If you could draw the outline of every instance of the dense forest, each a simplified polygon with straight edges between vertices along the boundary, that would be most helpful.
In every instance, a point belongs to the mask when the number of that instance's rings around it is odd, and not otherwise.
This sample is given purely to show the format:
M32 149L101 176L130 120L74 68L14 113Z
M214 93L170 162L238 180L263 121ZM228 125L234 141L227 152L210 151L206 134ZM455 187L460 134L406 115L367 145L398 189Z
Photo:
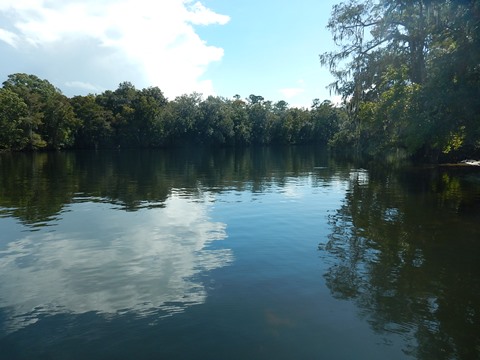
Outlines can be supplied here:
M329 68L336 80L330 85L332 90L341 94L349 113L348 120L342 124L332 140L334 146L351 146L359 152L375 155L399 150L408 156L435 161L448 157L478 156L480 148L480 0L371 0L361 1L349 0L334 6L327 26L330 30L338 50L320 55L321 63Z
M285 101L271 102L255 94L243 100L237 95L230 99L213 96L205 98L195 93L168 100L157 86L138 90L129 82L121 83L116 90L84 96L66 97L49 82L31 74L11 74L0 89L0 150L22 150L74 148L165 147L195 144L226 146L327 143L333 148L373 156L391 153L421 160L436 161L456 159L480 155L480 0L350 0L334 6L328 26L338 47L336 51L320 54L320 63L329 68L336 80L329 88L343 97L342 106L336 106L328 101L314 100L310 109L289 107Z
M78 96L67 98L47 80L43 80L34 75L22 74L11 74L0 90L0 148L18 150L78 148L150 148L199 144L217 146L232 146L256 144L291 144L326 143L337 130L339 120L344 112L327 101L314 100L311 109L290 108L285 101L273 103L253 94L243 101L238 95L230 99L212 96L204 98L199 94L182 95L169 102L157 86L138 90L129 82L121 83L115 91L109 91L96 95Z

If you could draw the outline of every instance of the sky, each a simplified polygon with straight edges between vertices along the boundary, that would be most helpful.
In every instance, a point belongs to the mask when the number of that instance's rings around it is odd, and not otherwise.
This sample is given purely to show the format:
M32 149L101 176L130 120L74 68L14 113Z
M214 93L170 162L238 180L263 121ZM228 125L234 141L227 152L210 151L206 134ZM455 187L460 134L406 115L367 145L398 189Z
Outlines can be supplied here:
M100 93L106 90L115 90L121 82L129 81L138 89L157 85L170 100L180 95L196 92L230 98L237 94L244 98L254 93L274 102L284 100L292 106L309 107L314 99L338 99L326 87L333 80L328 71L319 64L319 54L334 49L332 37L326 26L332 6L340 0L199 0L0 0L0 82L5 81L10 73L29 73L49 81L68 96Z

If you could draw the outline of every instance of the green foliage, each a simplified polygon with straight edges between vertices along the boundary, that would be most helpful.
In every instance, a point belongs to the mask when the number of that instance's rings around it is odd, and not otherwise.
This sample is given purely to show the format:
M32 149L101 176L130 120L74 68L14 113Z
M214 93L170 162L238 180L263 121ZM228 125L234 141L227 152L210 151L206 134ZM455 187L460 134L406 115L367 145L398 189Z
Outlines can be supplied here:
M17 94L7 89L0 89L0 149L14 149L21 148L26 144L28 140L25 135L24 130L24 120L28 113L28 107Z
M197 144L213 146L246 146L250 145L327 143L337 130L340 119L344 116L344 109L335 107L328 101L321 103L316 99L311 109L290 108L284 100L273 103L258 95L251 95L243 101L238 94L231 99L209 96L204 99L201 94L195 93L182 95L169 102L158 87L152 87L140 90L128 82L121 83L115 91L108 90L98 95L76 96L69 99L46 80L42 80L33 75L15 74L9 76L0 93L0 149L31 150L42 148L58 149L70 147L81 148L151 148Z
M167 107L166 118L165 118L167 129L167 140L169 145L182 145L190 143L194 137L195 124L199 116L199 105L201 101L201 95L197 93L194 93L190 95L183 95L176 98L175 101L169 103Z
M234 123L230 106L225 100L218 97L209 96L207 99L199 104L200 117L197 123L197 135L204 143L211 144L218 144L223 145L228 144L232 144L234 140Z
M389 150L404 149L408 155L438 161L440 154L473 154L479 152L480 122L480 6L478 1L436 1L370 0L362 2L351 0L333 7L332 14L328 25L339 48L335 51L322 54L320 58L322 64L329 67L336 79L331 88L341 94L348 105L349 117L347 122L341 125L338 133L334 135L332 145L337 146L348 145L375 156Z
M87 96L77 96L72 98L71 101L75 113L80 122L80 124L75 139L75 146L81 148L88 148L109 147L112 135L112 125L113 115L111 111L106 109L97 102L95 96L91 95Z
M231 110L231 116L234 126L235 144L240 145L246 145L250 143L251 139L252 129L252 125L249 118L245 102L241 100L239 96L235 96L233 101L229 103Z
M78 120L75 116L73 109L69 101L65 96L58 92L56 92L47 98L44 105L44 120L42 125L39 130L42 137L46 142L49 148L58 149L72 146L74 141L73 133L78 124Z
M67 98L57 89L46 80L42 80L34 75L30 75L18 73L7 76L9 78L3 83L4 89L8 90L17 94L20 99L27 105L27 112L22 118L22 125L24 133L21 138L27 139L24 146L31 149L35 149L45 147L56 149L62 148L73 144L73 132L78 124L71 106Z

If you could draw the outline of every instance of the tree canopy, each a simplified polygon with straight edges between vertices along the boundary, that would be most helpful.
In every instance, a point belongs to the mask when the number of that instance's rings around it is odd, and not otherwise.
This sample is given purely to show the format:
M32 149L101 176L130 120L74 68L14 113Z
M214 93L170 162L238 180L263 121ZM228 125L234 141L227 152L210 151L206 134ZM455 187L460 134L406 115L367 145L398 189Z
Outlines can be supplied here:
M360 151L374 155L390 151L402 150L408 155L437 160L442 156L463 156L480 152L480 2L476 0L374 0L359 1L350 0L334 6L328 25L338 48L320 55L320 62L329 68L335 78L330 88L342 96L349 109L349 118L336 135L334 141L339 145L348 144Z
M0 149L21 150L77 148L148 148L189 145L236 146L263 144L296 144L327 143L337 126L337 122L342 116L343 110L335 107L329 102L314 100L311 109L289 107L287 102L282 100L274 104L261 96L252 94L243 101L238 94L231 99L215 96L202 97L199 93L185 94L169 101L157 86L138 90L131 82L122 82L115 91L108 90L100 94L67 98L49 82L27 74L11 74L0 89Z

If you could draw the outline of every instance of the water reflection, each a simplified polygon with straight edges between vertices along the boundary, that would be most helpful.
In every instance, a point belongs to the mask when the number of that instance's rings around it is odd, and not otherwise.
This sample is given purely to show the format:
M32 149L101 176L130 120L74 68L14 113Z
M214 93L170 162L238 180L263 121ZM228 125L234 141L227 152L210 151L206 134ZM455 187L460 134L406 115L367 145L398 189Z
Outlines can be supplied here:
M174 358L180 346L188 350L186 359L216 351L217 358L231 358L233 348L240 359L273 356L313 358L326 349L325 358L351 357L360 354L358 358L402 358L399 348L412 357L422 359L480 358L480 267L477 262L480 257L480 178L475 171L464 169L387 169L366 164L337 163L324 153L301 148L262 149L173 151L0 154L0 317L1 347L12 359L78 353L77 358L126 358L143 357ZM52 341L51 330L60 328ZM323 239L319 254L315 247Z
M8 242L5 249L0 252L0 307L6 309L8 321L3 324L7 333L36 322L44 314L68 313L79 314L92 311L106 315L130 312L137 316L166 315L181 311L187 306L204 303L206 296L206 288L197 275L229 264L234 257L229 249L210 249L210 243L226 238L226 224L214 222L209 218L208 210L213 194L205 193L193 200L182 196L174 190L161 208L140 210L134 219L129 213L109 204L86 201L69 205L56 222L55 231L29 232L22 237Z
M478 280L480 276L480 247L478 243L480 236L480 181L471 181L477 176L474 169L412 169L400 172L374 168L366 174L364 170L352 172L349 178L349 185L343 206L330 216L331 232L326 242L320 243L321 257L330 265L325 275L327 285L335 297L355 302L361 314L378 334L398 333L405 338L404 352L418 359L469 359L480 358L480 288Z
M239 191L247 189L253 192L261 192L273 184L284 186L289 178L311 172L316 166L328 163L326 152L307 147L288 148L230 149L217 149L213 151L199 148L162 151L113 151L95 152L91 151L79 152L0 154L0 217L16 217L26 226L39 227L51 224L67 204L87 199L92 201L113 203L128 211L134 211L147 207L161 207L174 189L180 189L187 196L199 196L206 190L215 193L234 189ZM334 176L334 167L324 168L317 179L327 185L330 176Z

